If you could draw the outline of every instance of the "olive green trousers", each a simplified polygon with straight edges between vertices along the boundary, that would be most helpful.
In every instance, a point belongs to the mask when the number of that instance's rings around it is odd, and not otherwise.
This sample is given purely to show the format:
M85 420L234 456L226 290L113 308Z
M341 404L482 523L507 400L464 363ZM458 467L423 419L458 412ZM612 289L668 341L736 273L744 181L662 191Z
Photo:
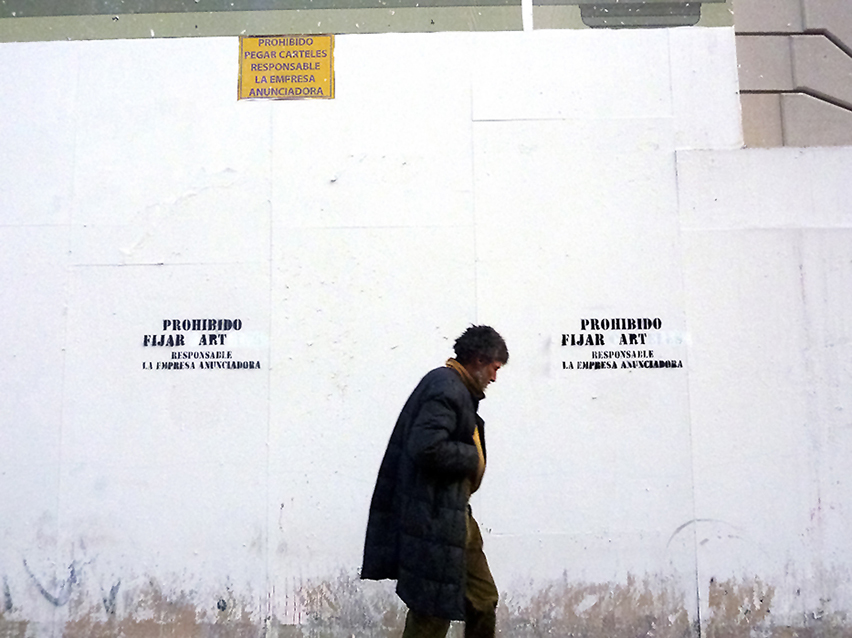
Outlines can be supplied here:
M479 528L473 517L468 515L468 534L466 550L466 559L467 581L465 595L465 638L494 638L496 623L496 607L498 600L498 592L493 580L483 549L483 542ZM406 617L405 627L402 638L445 638L451 622L446 619L423 615L409 610Z

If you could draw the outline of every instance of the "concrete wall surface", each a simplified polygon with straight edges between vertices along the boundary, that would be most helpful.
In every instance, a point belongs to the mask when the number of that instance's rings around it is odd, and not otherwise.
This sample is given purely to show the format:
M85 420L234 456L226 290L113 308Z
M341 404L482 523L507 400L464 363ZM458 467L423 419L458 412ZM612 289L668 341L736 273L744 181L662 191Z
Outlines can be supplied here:
M506 337L512 357L480 408L488 427L488 472L472 503L501 594L499 629L502 636L737 636L850 635L852 553L846 540L852 496L843 465L850 449L850 296L852 243L848 149L743 151L732 28L338 36L335 47L336 98L322 101L237 101L238 40L230 37L0 44L0 159L0 321L6 336L0 373L0 636L397 636L405 613L391 584L357 580L369 500L382 453L399 409L420 376L452 355L452 341L471 323L491 323Z

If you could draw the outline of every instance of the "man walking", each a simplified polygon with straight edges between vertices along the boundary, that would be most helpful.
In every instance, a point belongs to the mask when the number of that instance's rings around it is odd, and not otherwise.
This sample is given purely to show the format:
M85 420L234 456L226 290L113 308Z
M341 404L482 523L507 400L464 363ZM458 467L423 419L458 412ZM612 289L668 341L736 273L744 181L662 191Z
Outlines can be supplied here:
M409 608L403 638L445 638L451 620L464 620L466 638L494 638L498 593L482 549L482 538L468 503L471 494L479 488L485 469L486 456L484 422L476 412L488 384L496 380L497 371L508 361L508 350L502 337L490 326L471 326L454 342L455 357L423 377L406 402L394 428L379 471L369 513L361 577L365 579L397 579L397 594Z

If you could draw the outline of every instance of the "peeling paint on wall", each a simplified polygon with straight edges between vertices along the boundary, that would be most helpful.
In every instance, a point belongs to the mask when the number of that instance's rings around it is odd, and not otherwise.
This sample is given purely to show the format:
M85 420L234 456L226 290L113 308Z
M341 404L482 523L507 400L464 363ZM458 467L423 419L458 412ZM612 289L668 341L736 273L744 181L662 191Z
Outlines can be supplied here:
M337 577L308 584L299 593L307 613L307 619L304 636L330 638L338 636L368 636L382 637L401 636L405 620L406 608L396 596L390 583L378 584L360 581L356 576L341 572Z
M846 613L829 613L822 609L803 610L799 622L792 624L777 622L771 614L777 588L764 582L759 577L722 580L710 579L708 595L708 616L704 621L701 635L707 638L852 638L852 622Z
M13 620L9 620L5 618L5 612L0 612L0 638L25 638L28 634L28 628L29 624L27 621Z
M711 638L749 638L752 630L765 626L770 619L770 610L775 592L775 588L767 585L756 578L751 582L737 582L730 580L719 582L715 579L710 580L708 599L709 615L707 622L707 635Z
M264 624L252 618L249 603L237 599L232 592L227 591L218 600L202 603L195 591L182 589L168 591L159 583L152 579L138 590L124 595L124 613L120 618L108 605L86 604L80 601L70 603L77 609L72 609L73 620L66 621L62 633L65 638L108 638L119 636L126 638L146 638L151 636L174 635L183 638L252 638L259 635ZM118 592L114 586L110 593Z
M639 579L630 575L625 584L609 583L594 584L570 582L566 576L560 581L546 583L534 590L520 595L507 595L498 610L502 636L522 638L546 635L559 636L581 636L613 638L643 636L678 638L691 635L692 628L683 595L666 585L664 579L651 577Z
M770 611L776 588L756 578L710 582L709 615L699 625L690 615L684 596L659 576L629 577L625 583L589 583L570 581L566 574L562 579L519 587L502 594L498 609L498 636L505 638L537 638L541 636L599 638L852 638L852 624L844 614L822 615L817 611L805 613L800 623L793 625L774 622ZM334 578L308 585L301 591L308 619L301 627L279 626L279 633L270 632L272 636L303 638L347 638L351 637L398 638L404 625L405 607L393 594L392 583L379 584L363 583L343 573ZM449 635L454 638L463 636L463 626L454 624Z
M560 579L520 585L503 592L498 607L498 635L502 638L574 637L595 638L852 638L852 623L846 614L815 610L805 611L797 624L776 623L771 611L777 588L758 578L710 580L706 615L699 624L692 617L685 597L660 576L628 577L626 582L595 583L570 581L567 574ZM394 593L394 582L362 582L356 574L342 571L333 577L305 581L297 592L304 614L301 624L287 624L274 615L260 614L252 596L242 598L227 587L218 599L205 600L192 588L167 588L152 578L133 591L123 591L118 584L108 591L109 601L87 600L77 587L67 603L69 618L60 625L62 638L149 638L167 636L195 638L400 638L407 609ZM56 635L53 623L21 617L20 609L12 607L0 611L0 638L37 638ZM463 623L453 623L448 638L463 638Z

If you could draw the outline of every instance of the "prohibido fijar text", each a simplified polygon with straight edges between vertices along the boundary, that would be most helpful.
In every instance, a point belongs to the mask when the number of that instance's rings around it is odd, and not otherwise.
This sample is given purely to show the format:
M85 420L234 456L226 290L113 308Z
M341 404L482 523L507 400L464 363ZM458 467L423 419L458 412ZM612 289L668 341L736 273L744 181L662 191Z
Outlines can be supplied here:
M635 317L617 318L580 318L578 332L561 333L561 346L569 348L568 355L570 360L562 360L562 370L645 369L664 369L683 368L682 360L668 355L661 357L657 346L681 344L681 339L662 332L663 323L661 318Z
M162 331L142 335L142 348L153 348L152 352L168 353L169 357L159 360L142 360L142 370L248 370L261 369L261 363L257 360L237 360L232 350L220 349L228 345L229 336L243 327L242 319L200 318L190 319L173 318L162 320Z

